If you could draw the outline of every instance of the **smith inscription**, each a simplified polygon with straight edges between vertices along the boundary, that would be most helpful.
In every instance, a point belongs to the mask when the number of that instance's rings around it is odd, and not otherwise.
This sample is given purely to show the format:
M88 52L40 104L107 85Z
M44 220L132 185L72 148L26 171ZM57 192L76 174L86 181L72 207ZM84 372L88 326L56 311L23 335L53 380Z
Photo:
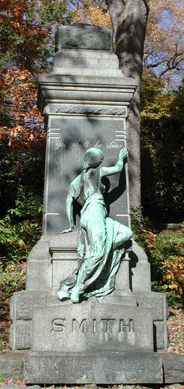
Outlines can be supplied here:
M66 319L62 318L56 318L52 320L51 327L51 332L57 332L63 333L67 330L66 329L72 332L81 332L85 333L89 332L96 333L100 331L103 333L127 333L134 332L134 324L133 319L127 319L129 320L121 319L108 319L103 318L99 320L95 319L87 320L86 318L81 320L75 319L76 318L71 319L70 323L66 322Z
M86 301L79 304L62 303L60 306L51 306L33 309L33 351L40 351L45 350L49 352L80 352L92 350L96 348L99 350L111 350L116 349L117 351L130 350L135 347L140 348L153 349L153 341L151 337L153 322L151 310L137 307L121 306L118 304L110 304L100 303L98 299L90 298L87 305ZM147 329L148 336L144 336Z

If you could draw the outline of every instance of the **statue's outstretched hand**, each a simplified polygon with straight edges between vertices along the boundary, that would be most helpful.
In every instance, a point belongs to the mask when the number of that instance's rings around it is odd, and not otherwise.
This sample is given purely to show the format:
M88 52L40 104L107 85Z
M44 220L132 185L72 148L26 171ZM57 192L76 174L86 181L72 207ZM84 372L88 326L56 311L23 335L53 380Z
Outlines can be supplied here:
M125 149L121 149L119 154L119 158L122 159L126 158L127 156L128 158L128 151L124 148Z

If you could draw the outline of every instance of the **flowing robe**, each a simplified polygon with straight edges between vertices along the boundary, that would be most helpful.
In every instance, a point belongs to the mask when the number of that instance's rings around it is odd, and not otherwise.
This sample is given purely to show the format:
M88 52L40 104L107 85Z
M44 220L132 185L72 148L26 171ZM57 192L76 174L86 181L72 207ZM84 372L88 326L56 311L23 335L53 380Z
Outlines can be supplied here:
M99 168L84 171L71 183L69 191L70 196L78 202L82 207L80 221L80 232L78 250L78 268L66 279L60 282L60 290L64 290L68 292L77 284L80 292L85 298L94 295L99 297L111 293L115 287L115 277L120 265L121 259L125 249L122 246L117 249L113 248L117 235L121 234L125 243L132 235L131 229L108 217L103 195L104 187L100 180Z

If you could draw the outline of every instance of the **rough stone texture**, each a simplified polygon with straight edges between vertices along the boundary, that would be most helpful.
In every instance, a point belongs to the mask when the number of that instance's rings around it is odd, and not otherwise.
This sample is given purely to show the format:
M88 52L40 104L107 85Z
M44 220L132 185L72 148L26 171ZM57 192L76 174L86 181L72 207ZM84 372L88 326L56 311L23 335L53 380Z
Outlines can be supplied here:
M142 291L144 290L151 291L151 281L150 264L149 264L147 256L143 249L133 240L132 249L130 252L130 270L129 268L130 274L130 289L133 291L137 291L141 290Z
M171 353L161 353L161 351L158 355L162 358L162 360L164 368L164 384L180 383L180 384L184 383L184 355Z
M0 374L4 377L2 378L11 380L10 379L23 381L24 377L23 366L24 368L24 353L20 352L16 352L14 353L0 354Z
M107 116L111 115L117 117L124 117L126 118L128 114L127 110L127 106L118 105L105 105L105 102L103 105L97 104L92 104L88 105L83 103L82 106L80 103L72 104L69 103L60 105L61 104L57 104L49 103L44 109L44 114L48 115L49 114L57 114L55 113L62 114L62 113L69 114L77 114L96 115L107 115Z
M167 351L167 350L169 346L169 339L167 325L167 319L169 314L167 302L166 295L162 293L158 293L154 292L146 293L145 291L139 292L140 291L135 291L132 295L136 295L136 299L138 306L143 307L148 307L152 309L153 320L154 328L154 351L163 350Z
M162 360L164 377L164 383L167 384L180 383L180 384L184 383L184 355L178 354L167 353L159 352L158 355ZM24 377L24 367L25 353L19 352L13 352L9 353L0 355L0 371L2 375L5 379L10 379L23 381ZM20 389L26 388L19 385L9 385L1 385L2 389ZM35 389L39 389L39 385L34 385L33 388ZM87 388L91 389L88 384ZM56 359L57 361L58 354Z
M149 352L142 352L136 351L134 352L127 352L123 353L119 352L93 353L69 353L65 354L61 352L59 353L32 353L26 356L25 363L25 382L28 384L35 383L44 384L63 384L84 384L94 382L98 384L143 383L163 383L162 359L157 354Z
M55 47L56 51L62 48L76 48L80 49L101 50L107 50L112 51L112 30L103 27L96 27L95 30L93 25L85 24L79 24L77 25L73 25L72 28L69 26L63 26L59 27L56 33L55 42Z
M10 300L10 318L12 322L10 329L9 344L12 350L26 350L31 348L32 334L32 312L33 306L42 306L46 305L46 295L37 291L30 292L24 291L14 293Z
M83 68L96 69L98 73L98 69L108 70L110 69L111 71L119 69L119 62L117 57L113 53L105 52L101 50L97 51L75 50L66 49L57 52L54 57L54 68L53 70L55 73L56 69L61 67L67 69Z

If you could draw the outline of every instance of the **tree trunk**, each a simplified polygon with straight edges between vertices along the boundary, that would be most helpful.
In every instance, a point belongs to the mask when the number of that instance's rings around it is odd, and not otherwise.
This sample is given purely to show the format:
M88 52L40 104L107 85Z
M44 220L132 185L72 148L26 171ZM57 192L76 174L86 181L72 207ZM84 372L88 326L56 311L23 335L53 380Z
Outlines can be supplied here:
M139 208L141 205L141 177L140 154L140 97L143 57L143 52L146 29L149 8L146 0L107 0L109 10L113 26L116 43L116 53L119 59L121 72L126 76L134 78L138 85L130 105L130 111L127 123L127 146L129 153L129 171L130 193L130 206L134 208Z

